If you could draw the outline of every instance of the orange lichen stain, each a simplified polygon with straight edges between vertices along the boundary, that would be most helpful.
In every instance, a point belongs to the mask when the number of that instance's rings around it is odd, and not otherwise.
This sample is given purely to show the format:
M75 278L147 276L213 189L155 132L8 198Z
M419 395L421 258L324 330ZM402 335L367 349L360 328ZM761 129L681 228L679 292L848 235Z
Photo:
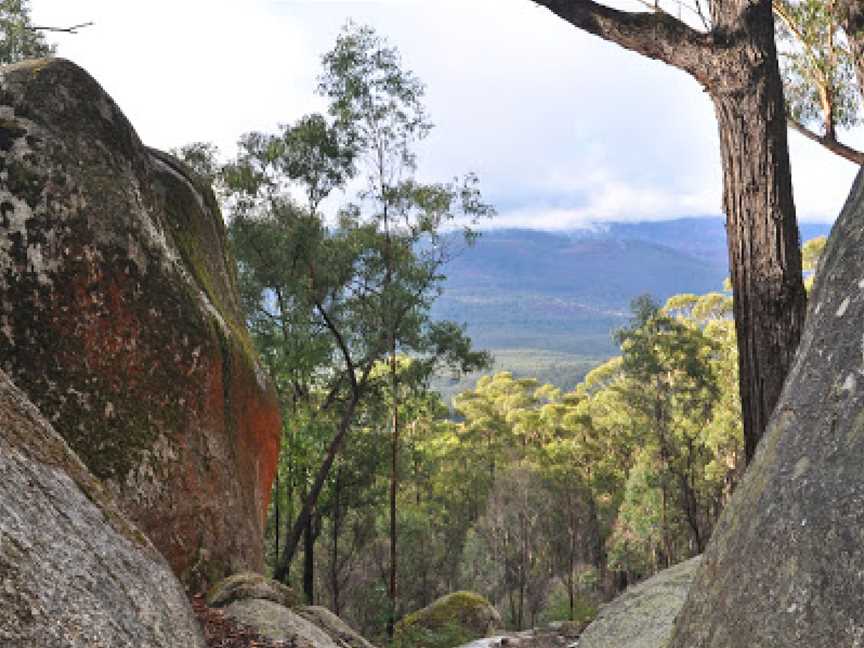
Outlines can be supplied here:
M264 391L256 378L254 367L250 367L241 353L234 352L235 366L243 370L234 372L232 379L233 413L238 425L238 448L242 454L240 458L243 469L250 478L255 479L251 483L257 495L259 521L263 527L269 505L272 484L275 477L279 457L282 424L280 411L275 392L271 385Z

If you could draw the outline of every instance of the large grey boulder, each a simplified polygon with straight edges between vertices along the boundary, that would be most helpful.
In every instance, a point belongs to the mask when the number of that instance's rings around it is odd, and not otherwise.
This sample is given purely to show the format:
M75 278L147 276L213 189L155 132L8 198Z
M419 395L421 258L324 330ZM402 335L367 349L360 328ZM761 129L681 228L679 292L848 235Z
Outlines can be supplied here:
M137 528L125 519L108 494L22 392L0 370L0 645L4 648L148 648L203 647L203 640L183 591L163 558Z
M597 617L585 630L579 640L579 648L663 648L671 635L675 618L684 603L701 558L697 556L663 571L652 577L630 588L607 605L602 607Z
M237 600L250 599L260 599L269 600L285 607L292 607L298 604L300 599L292 589L274 580L253 572L243 572L226 578L213 585L207 594L206 601L209 607L224 607Z
M293 610L298 614L321 629L333 640L346 648L375 648L372 644L354 630L335 614L325 607L319 606L303 606Z
M699 572L678 621L671 645L675 648L852 648L864 646L864 495L864 265L864 175L859 173L847 202L835 226L819 266L802 341L779 402L753 462L716 527Z
M145 147L117 105L90 75L67 60L47 59L0 67L0 366L50 421L89 469L113 494L126 515L142 529L189 588L198 591L228 574L243 570L263 570L263 526L277 461L281 431L279 405L246 332L236 284L236 266L227 245L225 227L211 189L175 158Z
M323 630L286 607L272 601L263 599L241 599L233 602L224 608L225 616L242 625L250 628L263 637L273 641L284 641L293 648L345 648L345 644L337 643Z

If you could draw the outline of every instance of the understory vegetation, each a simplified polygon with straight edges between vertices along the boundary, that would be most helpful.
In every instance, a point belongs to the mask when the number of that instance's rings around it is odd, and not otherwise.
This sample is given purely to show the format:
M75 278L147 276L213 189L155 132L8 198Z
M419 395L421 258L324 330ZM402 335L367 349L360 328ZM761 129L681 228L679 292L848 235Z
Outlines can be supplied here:
M403 613L423 607L447 592L465 589L480 592L497 606L509 627L524 629L552 619L587 620L598 602L627 584L700 552L740 473L742 447L735 352L728 295L680 295L661 307L644 298L635 302L633 323L618 334L623 354L594 369L578 387L568 392L505 372L481 377L475 388L456 396L452 412L433 392L404 394L400 408L405 431L399 453L400 486L398 527L400 536L399 609ZM386 611L388 423L370 408L355 428L318 503L311 538L305 549L313 573L315 598L372 636L380 635ZM278 552L276 514L298 506L287 498L286 481L304 481L296 453L284 453L268 548L274 563Z

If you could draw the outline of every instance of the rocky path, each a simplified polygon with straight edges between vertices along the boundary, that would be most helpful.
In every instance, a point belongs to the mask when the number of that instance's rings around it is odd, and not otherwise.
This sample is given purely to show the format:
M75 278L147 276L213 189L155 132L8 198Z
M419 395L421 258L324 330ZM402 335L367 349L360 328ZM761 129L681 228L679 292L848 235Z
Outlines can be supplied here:
M578 648L578 637L573 636L572 632L566 632L561 623L554 623L545 627L507 635L502 635L484 638L463 645L458 648Z
M191 601L193 610L201 626L207 648L288 648L288 644L284 642L275 642L267 640L250 629L240 625L225 617L223 610L208 607L202 595L196 595Z

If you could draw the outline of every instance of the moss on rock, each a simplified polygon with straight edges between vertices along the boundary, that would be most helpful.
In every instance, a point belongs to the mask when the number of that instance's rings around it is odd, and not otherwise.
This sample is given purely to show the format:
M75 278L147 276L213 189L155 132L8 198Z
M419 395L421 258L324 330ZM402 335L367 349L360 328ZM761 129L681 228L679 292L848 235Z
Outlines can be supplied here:
M394 645L398 648L408 648L412 646L419 648L451 648L460 644L492 634L501 624L501 618L497 611L483 596L472 592L460 591L443 596L427 607L407 615L395 626Z
M238 600L251 599L269 600L285 607L293 607L299 604L299 598L291 588L283 584L259 574L251 572L244 572L227 577L214 584L207 593L206 602L209 607L224 607Z

